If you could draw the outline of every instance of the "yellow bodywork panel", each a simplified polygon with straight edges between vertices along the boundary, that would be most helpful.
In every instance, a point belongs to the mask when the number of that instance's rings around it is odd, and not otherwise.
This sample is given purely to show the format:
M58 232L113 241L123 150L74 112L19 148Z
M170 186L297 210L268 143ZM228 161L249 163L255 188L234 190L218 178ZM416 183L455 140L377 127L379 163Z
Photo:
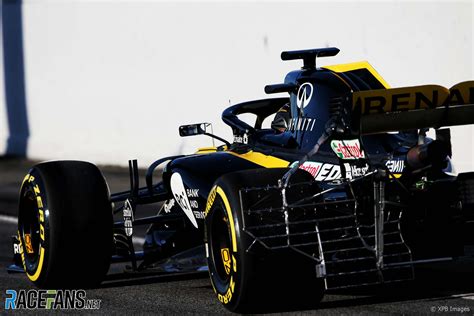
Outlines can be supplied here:
M337 73L342 73L354 70L363 69L367 69L387 90L391 87L374 68L366 61L361 61L359 62L358 62L343 64L334 65L321 67L321 68L330 70Z
M215 147L201 147L203 148L198 148L197 152L195 153L198 154L212 153L217 151L217 148Z
M234 152L228 151L227 153L231 154L238 157L249 161L258 165L262 166L266 168L284 168L288 166L289 162L285 160L272 156L263 154L258 152L250 151L246 153L242 154L239 154Z

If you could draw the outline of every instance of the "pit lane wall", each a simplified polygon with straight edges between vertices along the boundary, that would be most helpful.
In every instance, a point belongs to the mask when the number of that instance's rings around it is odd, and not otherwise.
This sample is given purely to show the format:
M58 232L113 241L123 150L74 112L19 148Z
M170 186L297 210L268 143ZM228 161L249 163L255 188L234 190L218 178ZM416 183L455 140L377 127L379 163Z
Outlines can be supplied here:
M103 164L126 164L129 158L137 158L142 166L161 156L192 152L198 147L213 145L211 140L203 136L181 139L178 135L178 125L197 122L212 122L215 133L231 139L230 129L221 122L220 115L227 105L251 99L264 98L263 85L282 82L286 72L300 67L300 61L282 62L279 57L282 50L335 46L341 49L339 56L318 60L319 66L367 59L393 87L436 83L449 87L459 82L474 78L473 51L473 1L419 2L396 1L370 2L304 1L300 2L166 1L136 1L24 0L3 2L1 66L4 75L0 79L0 154L22 152L32 159L83 159ZM453 128L454 160L458 171L474 170L474 128L470 127Z

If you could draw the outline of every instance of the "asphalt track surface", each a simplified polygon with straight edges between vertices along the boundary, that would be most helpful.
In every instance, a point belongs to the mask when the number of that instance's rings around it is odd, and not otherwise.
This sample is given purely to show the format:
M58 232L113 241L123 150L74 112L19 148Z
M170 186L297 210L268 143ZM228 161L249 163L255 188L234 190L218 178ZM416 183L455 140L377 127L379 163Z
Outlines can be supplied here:
M416 270L417 280L402 284L355 290L326 293L325 297L317 309L305 310L290 303L282 310L268 312L286 312L294 314L343 315L400 314L417 315L440 314L451 314L474 315L474 260L462 260L455 263L442 264L432 267L421 267ZM87 299L101 299L100 310L88 310L83 313L128 314L134 313L143 314L223 314L228 313L215 298L207 273L184 274L148 273L137 275L123 272L123 266L114 266L109 273L107 279L100 288L87 290ZM5 269L11 262L12 250L10 238L16 231L17 196L20 183L32 162L7 159L0 159L0 313L5 314L4 303L7 289L30 289L34 287L23 274L8 274ZM101 167L112 191L128 189L128 169L112 167ZM156 212L155 207L144 212L150 214ZM38 311L23 311L37 315ZM136 233L143 237L143 229ZM80 313L78 310L68 312ZM137 244L141 243L138 237Z

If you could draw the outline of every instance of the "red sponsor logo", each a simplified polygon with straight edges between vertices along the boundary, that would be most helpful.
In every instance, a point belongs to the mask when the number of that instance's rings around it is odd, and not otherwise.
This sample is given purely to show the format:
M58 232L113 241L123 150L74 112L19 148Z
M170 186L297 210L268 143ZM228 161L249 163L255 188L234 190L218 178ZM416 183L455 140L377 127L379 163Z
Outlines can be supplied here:
M303 164L299 168L308 172L314 177L316 181L330 181L341 178L341 171L340 166L326 163L308 161Z
M300 169L304 170L308 172L315 178L321 168L322 164L323 163L311 162L305 162L301 167L300 165Z
M365 158L365 156L364 151L360 148L360 144L358 140L353 140L337 141L335 140L331 142L331 147L336 154L340 159L358 159Z

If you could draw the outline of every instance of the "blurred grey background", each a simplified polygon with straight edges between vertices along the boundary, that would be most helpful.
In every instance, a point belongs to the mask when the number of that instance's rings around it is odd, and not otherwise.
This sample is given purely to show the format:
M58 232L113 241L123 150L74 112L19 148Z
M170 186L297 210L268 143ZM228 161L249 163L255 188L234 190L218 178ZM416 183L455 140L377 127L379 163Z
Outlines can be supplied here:
M222 110L229 105L252 99L264 98L263 85L281 82L288 71L300 67L300 61L280 62L280 51L330 46L340 47L341 53L333 58L320 59L319 66L368 60L392 87L426 84L439 84L448 87L462 81L474 79L473 50L473 1L296 1L146 1L28 0L18 1L4 0L2 6L2 44L0 66L3 74L0 78L0 155L19 154L35 160L52 159L82 159L102 164L125 165L128 159L138 158L141 167L162 156L180 153L191 153L199 147L212 145L210 139L201 136L184 139L178 138L178 125L196 122L211 122L216 133L230 140L231 130L220 121ZM454 163L458 171L472 170L474 154L473 127L453 128Z

